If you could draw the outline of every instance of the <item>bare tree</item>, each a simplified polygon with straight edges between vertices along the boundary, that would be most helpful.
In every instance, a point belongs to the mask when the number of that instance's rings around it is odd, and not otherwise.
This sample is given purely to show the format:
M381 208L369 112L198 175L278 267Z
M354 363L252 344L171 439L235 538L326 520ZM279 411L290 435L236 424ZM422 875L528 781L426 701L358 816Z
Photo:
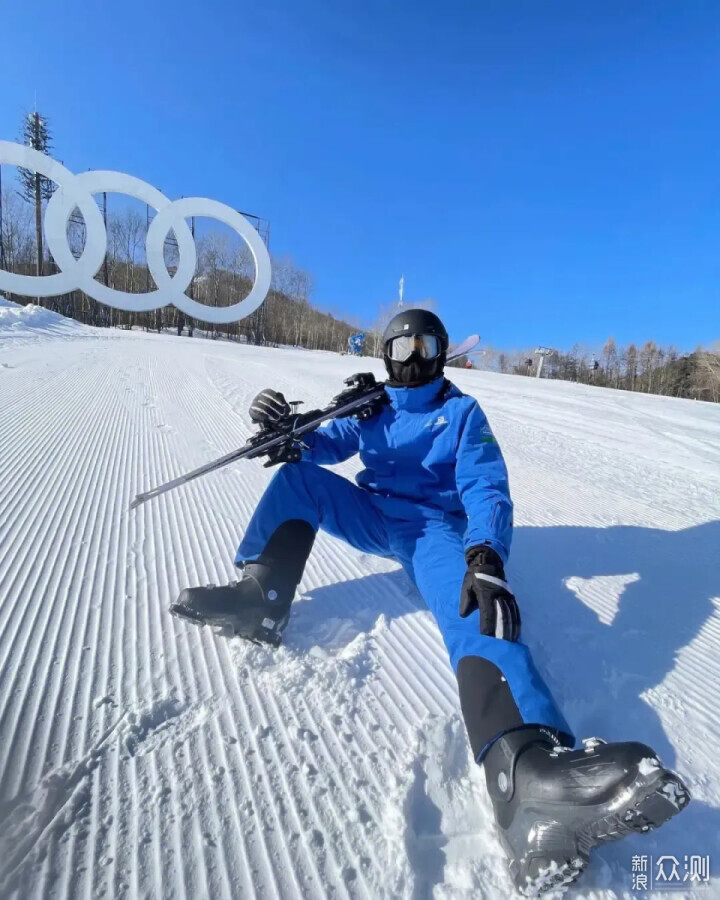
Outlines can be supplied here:
M642 383L644 388L647 393L653 392L653 380L658 358L658 349L654 341L649 340L643 346L639 354L639 360L642 373Z
M720 352L699 351L696 355L697 388L703 399L707 399L716 402L720 402Z
M626 354L626 385L629 390L634 391L635 389L638 370L638 365L637 350L634 344L632 342L628 348Z
M616 343L613 337L609 337L602 350L603 367L603 371L605 382L609 385L614 383L617 387L618 363L618 356Z
M4 188L2 196L3 217L2 222L2 244L7 270L26 274L33 256L34 244L32 230L32 213L29 207L23 203L16 192Z

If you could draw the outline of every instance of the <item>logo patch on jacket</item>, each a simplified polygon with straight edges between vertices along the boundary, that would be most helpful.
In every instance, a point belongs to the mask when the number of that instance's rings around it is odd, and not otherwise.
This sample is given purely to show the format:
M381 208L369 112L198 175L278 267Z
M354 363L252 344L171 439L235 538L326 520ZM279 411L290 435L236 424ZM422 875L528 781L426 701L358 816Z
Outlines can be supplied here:
M449 424L448 420L441 413L435 421L431 421L427 423L425 427L433 427L445 425Z

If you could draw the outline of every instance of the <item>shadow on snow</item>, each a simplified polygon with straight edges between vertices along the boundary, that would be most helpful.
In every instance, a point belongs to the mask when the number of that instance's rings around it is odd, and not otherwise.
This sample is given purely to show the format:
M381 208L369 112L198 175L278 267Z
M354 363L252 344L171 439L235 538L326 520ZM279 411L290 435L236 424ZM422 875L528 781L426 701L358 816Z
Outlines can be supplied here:
M720 538L720 520L677 531L632 526L590 527L556 526L515 528L509 575L518 596L523 617L523 638L557 697L578 737L598 735L608 740L638 740L651 745L670 768L676 765L676 752L654 708L641 695L658 686L675 667L679 652L694 640L715 611L712 598L720 596L720 566L716 565ZM316 644L340 649L360 634L370 631L382 614L389 620L425 608L422 600L401 570L314 589L307 600L296 603L285 644L300 651ZM659 852L682 856L708 853L708 835L720 833L720 811L695 799L688 809L651 838L631 838L600 850L600 858L625 870L629 882L632 855ZM613 618L608 625L567 586L570 579L591 579L598 576L630 576L636 578L621 589ZM693 683L693 693L705 697L711 710L720 707L720 691L708 671L706 683ZM586 890L600 875L595 867L583 883ZM432 880L443 881L441 867ZM702 681L701 670L693 675Z

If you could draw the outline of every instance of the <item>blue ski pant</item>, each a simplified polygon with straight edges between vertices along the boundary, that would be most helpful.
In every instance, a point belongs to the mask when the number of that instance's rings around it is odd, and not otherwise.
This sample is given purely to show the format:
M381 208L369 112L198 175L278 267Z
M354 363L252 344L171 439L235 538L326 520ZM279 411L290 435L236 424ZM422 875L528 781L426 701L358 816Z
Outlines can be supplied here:
M465 523L439 518L422 517L409 521L385 516L370 493L344 478L311 462L303 461L282 466L276 473L260 501L237 552L236 563L247 562L259 557L273 532L286 520L301 519L345 541L360 551L397 560L412 580L435 618L459 681L463 713L470 733L470 719L478 720L477 710L467 711L467 696L473 696L473 687L463 689L463 681L491 678L490 673L497 673L498 684L493 687L476 686L479 706L488 706L490 724L479 724L480 737L471 742L476 757L480 760L493 740L508 730L530 724L552 728L564 743L573 744L572 734L544 681L534 665L526 644L481 635L478 610L463 619L459 614L461 587L466 570L463 541ZM509 689L515 708L510 716L505 712L507 701L493 704L492 693ZM471 669L461 663L469 657L477 662Z

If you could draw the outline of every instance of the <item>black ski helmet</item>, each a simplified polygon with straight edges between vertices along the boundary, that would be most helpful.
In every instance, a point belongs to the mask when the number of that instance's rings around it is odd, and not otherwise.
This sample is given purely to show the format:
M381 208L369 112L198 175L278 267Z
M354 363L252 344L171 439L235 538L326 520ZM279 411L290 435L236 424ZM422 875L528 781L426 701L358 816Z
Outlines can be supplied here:
M391 384L412 387L428 383L443 374L449 342L447 331L438 316L428 310L420 309L409 309L399 312L388 324L383 335L383 348L385 365ZM387 346L396 336L433 335L439 340L440 354L428 360L415 351L404 361L390 359Z

